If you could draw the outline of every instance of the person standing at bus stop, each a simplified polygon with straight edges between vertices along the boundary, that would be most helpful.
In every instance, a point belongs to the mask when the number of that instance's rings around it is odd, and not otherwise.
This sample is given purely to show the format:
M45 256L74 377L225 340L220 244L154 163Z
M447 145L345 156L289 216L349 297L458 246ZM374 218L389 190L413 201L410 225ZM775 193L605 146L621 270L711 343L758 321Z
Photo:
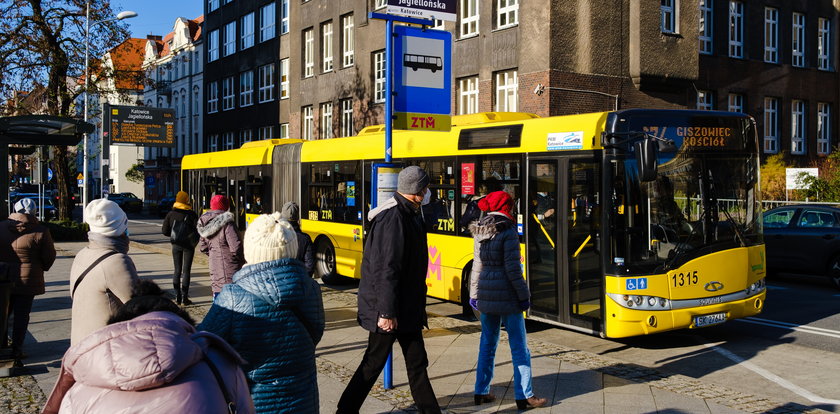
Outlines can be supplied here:
M474 259L470 280L470 305L481 313L481 333L474 391L474 404L478 405L495 401L495 396L490 393L490 385L493 378L495 354L499 339L500 328L503 322L508 335L513 365L514 380L513 384L517 409L526 409L544 406L548 400L535 396L532 389L530 353L527 343L523 312L530 308L530 292L523 276L520 257L520 243L512 213L513 199L504 191L496 191L479 200L478 207L488 213L483 219L470 225L470 231L474 238Z
M189 195L183 191L179 191L171 211L166 215L162 227L162 234L169 237L171 245L174 264L173 285L176 292L176 304L190 305L189 291L191 276L191 269L196 245L200 239L197 230L198 217L189 204Z
M243 248L241 240L234 223L235 219L233 213L229 212L229 202L226 196L218 194L211 199L210 206L211 210L202 215L199 219L197 229L200 236L200 251L209 256L209 264L211 280L211 287L214 299L225 285L231 283L233 274L243 266L244 262Z
M425 281L428 263L427 237L420 210L430 179L426 172L417 166L410 166L401 171L398 177L398 189L394 196L369 212L370 228L366 236L361 279L358 291L358 323L369 332L368 345L361 363L340 398L337 408L338 413L357 413L383 369L394 342L398 340L404 356L411 393L420 413L441 413L427 372L428 360L422 334L423 327L428 325L425 309L427 288Z

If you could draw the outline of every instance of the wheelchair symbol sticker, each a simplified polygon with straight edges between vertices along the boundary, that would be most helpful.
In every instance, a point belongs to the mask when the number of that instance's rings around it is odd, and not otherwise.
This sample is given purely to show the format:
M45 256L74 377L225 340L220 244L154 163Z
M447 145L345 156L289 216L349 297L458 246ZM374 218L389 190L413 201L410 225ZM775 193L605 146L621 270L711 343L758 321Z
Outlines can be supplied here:
M647 289L647 278L633 278L626 280L626 290L643 290Z

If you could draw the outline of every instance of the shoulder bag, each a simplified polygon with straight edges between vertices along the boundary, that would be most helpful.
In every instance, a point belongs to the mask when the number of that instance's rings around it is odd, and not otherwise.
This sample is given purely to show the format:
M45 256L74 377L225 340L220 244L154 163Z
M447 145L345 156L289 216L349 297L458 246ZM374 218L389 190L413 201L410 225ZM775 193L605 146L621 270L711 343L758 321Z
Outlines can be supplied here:
M75 291L78 287L87 274L97 265L107 258L119 252L112 250L99 257L97 260L96 260L77 278L71 291L71 299L73 298Z

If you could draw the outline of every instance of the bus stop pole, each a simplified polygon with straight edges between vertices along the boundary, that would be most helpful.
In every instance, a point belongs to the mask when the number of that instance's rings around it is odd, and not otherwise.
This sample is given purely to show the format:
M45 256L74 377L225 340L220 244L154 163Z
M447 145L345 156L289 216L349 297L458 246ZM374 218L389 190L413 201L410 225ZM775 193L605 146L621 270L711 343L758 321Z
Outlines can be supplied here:
M393 115L392 96L392 78L393 50L392 46L393 36L393 20L387 18L386 22L385 57L386 61L385 76L385 115L385 162L388 163L392 162L392 119ZM388 355L384 369L383 384L385 389L393 389L393 348Z

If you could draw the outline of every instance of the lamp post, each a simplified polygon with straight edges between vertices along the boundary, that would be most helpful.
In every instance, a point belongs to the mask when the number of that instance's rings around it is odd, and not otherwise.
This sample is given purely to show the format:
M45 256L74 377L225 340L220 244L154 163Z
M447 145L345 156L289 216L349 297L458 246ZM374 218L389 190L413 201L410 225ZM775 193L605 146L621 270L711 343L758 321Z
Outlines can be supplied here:
M91 25L90 18L90 1L88 0L86 4L85 39L85 55L84 62L85 66L84 73L84 121L87 122L88 118L89 73L89 40L90 28L98 24L135 17L139 14L132 11L125 11L121 12L114 18L93 22ZM84 222L84 209L88 203L89 199L88 190L88 180L89 176L88 165L88 134L85 132L83 143L83 189L82 194L83 220ZM100 140L103 138L100 130Z

